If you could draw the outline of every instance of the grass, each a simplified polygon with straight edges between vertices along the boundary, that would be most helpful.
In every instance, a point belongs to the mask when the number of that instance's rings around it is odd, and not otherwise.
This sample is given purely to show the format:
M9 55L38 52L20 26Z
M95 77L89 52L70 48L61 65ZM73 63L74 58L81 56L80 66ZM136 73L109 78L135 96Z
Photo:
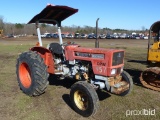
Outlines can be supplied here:
M74 119L81 120L109 120L111 119L116 120L118 119L135 120L139 119L144 120L160 120L160 96L159 92L153 91L145 88L140 85L139 80L139 76L141 72L147 68L147 66L145 62L146 58L146 51L147 51L146 47L138 47L130 45L129 46L118 43L115 44L106 42L101 42L101 47L105 48L109 48L124 49L125 51L125 65L124 69L132 76L134 84L134 88L130 95L122 97L104 92L99 93L100 104L100 108L97 113L93 116L88 118L84 118L76 113L75 113L70 104L69 98L69 94L70 90L68 86L67 81L61 81L55 85L55 84L49 85L46 91L43 95L36 97L31 97L27 96L19 89L16 77L15 68L16 60L19 53L26 51L35 44L25 44L21 45L20 43L14 44L12 45L11 43L5 44L0 43L0 87L0 94L1 98L0 105L0 120L17 120L21 119L26 120L37 120L41 119L48 120L46 119L61 120L76 120ZM155 109L156 113L156 116L146 115L134 115L126 116L126 110L141 110L143 109L151 110ZM90 47L94 46L94 42L87 42L85 43L81 41L77 41L81 46ZM46 47L47 43L48 42L44 42Z

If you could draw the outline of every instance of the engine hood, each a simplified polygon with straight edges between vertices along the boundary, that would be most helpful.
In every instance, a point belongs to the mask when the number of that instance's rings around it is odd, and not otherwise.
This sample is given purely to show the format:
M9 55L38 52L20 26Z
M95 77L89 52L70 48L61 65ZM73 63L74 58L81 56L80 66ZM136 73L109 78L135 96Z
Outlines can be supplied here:
M105 53L103 54L110 52L114 52L125 51L123 50L116 49L112 49L98 48L90 48L80 47L76 47L75 46L74 51L81 52L94 53Z

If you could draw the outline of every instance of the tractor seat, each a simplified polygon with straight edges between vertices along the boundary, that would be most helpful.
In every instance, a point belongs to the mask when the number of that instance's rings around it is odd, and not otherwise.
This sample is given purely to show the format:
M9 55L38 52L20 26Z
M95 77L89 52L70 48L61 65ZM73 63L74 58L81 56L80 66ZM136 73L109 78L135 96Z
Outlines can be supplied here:
M58 43L51 43L50 42L48 50L49 49L52 53L52 54L56 53L57 54L63 54L63 50L61 45Z

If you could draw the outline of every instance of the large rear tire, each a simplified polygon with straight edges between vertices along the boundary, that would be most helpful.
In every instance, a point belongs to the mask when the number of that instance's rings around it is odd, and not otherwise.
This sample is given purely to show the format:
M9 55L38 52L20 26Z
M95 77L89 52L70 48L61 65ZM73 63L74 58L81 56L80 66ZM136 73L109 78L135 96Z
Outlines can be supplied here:
M87 117L95 114L99 107L99 100L97 94L95 90L90 84L85 81L81 81L77 82L71 86L70 97L71 102L74 110L81 115L85 117Z
M47 66L45 65L43 60L38 53L31 51L27 52L25 52L21 54L17 60L16 69L17 78L20 89L26 94L30 96L35 96L40 95L44 92L47 87L48 83L48 79Z

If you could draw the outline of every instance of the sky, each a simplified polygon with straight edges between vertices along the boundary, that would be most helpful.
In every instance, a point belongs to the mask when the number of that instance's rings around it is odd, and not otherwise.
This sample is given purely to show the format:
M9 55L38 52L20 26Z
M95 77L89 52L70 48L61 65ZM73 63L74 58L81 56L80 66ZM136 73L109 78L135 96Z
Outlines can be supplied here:
M74 25L83 27L87 25L88 26L95 27L97 18L99 18L99 21L98 26L101 28L122 29L132 30L136 30L149 29L151 25L155 22L160 20L160 16L158 13L160 10L160 0L1 0L0 7L0 17L2 17L4 21L4 22L13 23L26 23L30 21L35 15L39 13L45 8L48 3L56 5L63 5L79 9L78 13L75 14L66 19L67 20L62 21L62 26L72 26Z

